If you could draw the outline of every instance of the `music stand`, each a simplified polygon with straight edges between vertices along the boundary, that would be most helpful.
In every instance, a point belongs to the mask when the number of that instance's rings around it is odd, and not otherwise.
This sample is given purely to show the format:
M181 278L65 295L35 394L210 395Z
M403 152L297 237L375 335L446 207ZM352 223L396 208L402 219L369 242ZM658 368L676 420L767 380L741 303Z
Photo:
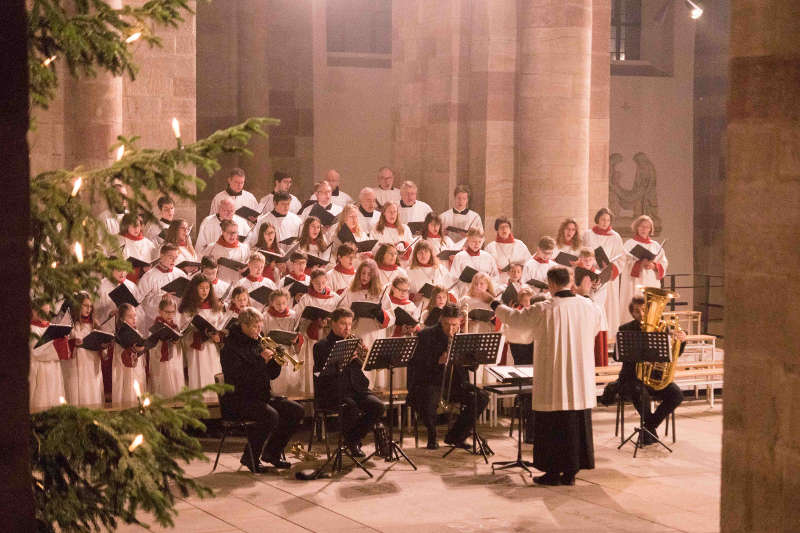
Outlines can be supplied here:
M335 376L340 380L344 370L349 364L361 341L357 338L348 338L336 342L321 371L319 376ZM347 456L355 465L359 467L372 478L373 476L365 466L365 465L353 456L344 444L343 428L340 428L338 444L336 452L332 455L311 475L309 479L318 479L322 474L324 469L331 463L331 472L341 472L343 465L343 455ZM344 405L341 398L337 398L339 409L339 420L341 424L344 419L343 409Z
M378 339L372 344L365 366L365 370L379 370L384 369L388 370L389 378L389 442L390 454L385 458L386 462L399 460L401 455L416 471L416 465L402 450L400 446L393 440L393 369L407 367L417 345L417 337L413 336L407 337L385 338ZM377 453L377 449L365 459L365 463Z
M629 363L656 362L669 363L671 359L668 332L619 331L617 335L616 353L620 361ZM639 448L645 447L645 440L648 436L671 453L673 451L655 435L644 426L643 409L640 409L640 426L634 428L633 432L618 446L618 450L630 440L635 446L633 457L635 458Z
M517 414L519 422L518 439L518 452L516 460L512 461L496 461L492 463L492 473L496 470L504 470L518 467L524 469L532 476L532 472L529 467L534 467L534 462L523 460L522 455L523 412L522 386L528 379L523 373L515 369L508 372L512 383L516 381L518 387L517 400Z
M460 363L468 370L473 372L473 411L472 430L473 444L471 454L476 455L481 454L488 465L488 455L495 455L484 438L477 433L477 398L478 394L477 381L477 373L479 365L490 364L496 364L499 350L503 335L497 331L492 333L468 333L455 335L451 349L451 355L454 364ZM459 446L450 445L450 449L442 457L446 457Z

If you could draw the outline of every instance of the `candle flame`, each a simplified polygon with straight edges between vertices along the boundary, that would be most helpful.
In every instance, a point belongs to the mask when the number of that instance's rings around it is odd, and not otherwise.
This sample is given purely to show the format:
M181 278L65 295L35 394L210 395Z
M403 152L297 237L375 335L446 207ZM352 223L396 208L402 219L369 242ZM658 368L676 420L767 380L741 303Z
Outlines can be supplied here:
M142 36L142 32L136 32L132 34L125 40L125 43L130 44L136 41Z
M71 193L71 197L75 197L78 193L82 185L83 180L82 177L78 177L73 183L73 187Z
M82 246L80 242L75 242L74 247L74 252L79 263L82 263L84 259Z
M131 453L144 442L144 438L142 434L138 434L134 439L128 448L130 453Z
M57 268L58 264L57 261L53 261L50 266L54 269Z
M55 55L49 57L42 62L42 66L46 67L50 65L52 62L56 60L57 56Z
M176 138L181 138L181 135L180 124L177 118L173 117L171 123L173 132Z
M64 396L59 396L58 400L60 405L64 405L67 404L67 401Z
M148 407L151 403L150 397L146 397L143 402L143 406L146 407Z
M116 152L116 161L120 161L124 156L125 152L125 147L123 146L119 146Z
M141 390L140 385L138 381L134 379L133 383L133 387L137 398L141 397Z

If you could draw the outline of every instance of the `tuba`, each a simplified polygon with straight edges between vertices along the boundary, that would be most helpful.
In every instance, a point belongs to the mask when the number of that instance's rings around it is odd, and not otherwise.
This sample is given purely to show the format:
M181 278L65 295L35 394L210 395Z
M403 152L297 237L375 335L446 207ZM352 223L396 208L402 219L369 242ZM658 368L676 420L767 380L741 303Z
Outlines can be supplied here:
M303 366L304 362L293 356L289 352L284 346L278 344L270 337L260 334L258 339L261 345L262 350L269 350L274 351L273 360L281 366L283 366L289 363L293 366L293 371L298 371Z
M662 315L670 299L675 298L678 294L667 290L651 287L644 287L645 305L644 314L641 324L642 332L664 332L668 326L682 331L675 318L668 323L662 319ZM681 343L673 342L671 352L670 363L641 362L636 364L636 375L641 382L655 390L662 390L672 382L674 378L676 364L679 356Z

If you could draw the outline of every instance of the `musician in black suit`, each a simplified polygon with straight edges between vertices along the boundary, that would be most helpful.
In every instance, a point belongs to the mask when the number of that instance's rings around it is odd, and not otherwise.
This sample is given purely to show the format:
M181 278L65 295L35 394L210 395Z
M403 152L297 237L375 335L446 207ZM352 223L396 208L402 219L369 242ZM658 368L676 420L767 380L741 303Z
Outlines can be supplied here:
M436 429L437 410L448 356L448 348L451 340L460 329L461 320L457 306L447 303L442 309L439 322L419 332L417 346L408 366L409 403L415 408L427 429L428 436L427 449L438 449ZM467 372L462 365L456 364L453 368L453 380L450 386L450 402L462 404L461 411L454 424L445 437L445 443L465 448L471 448L464 442L471 430L472 421L475 416L473 406L477 394L477 411L479 415L488 404L489 394L470 385Z
M385 410L383 403L369 390L369 381L362 371L363 362L356 353L341 375L319 376L336 342L350 336L354 315L351 310L344 308L337 308L330 315L330 333L316 344L313 349L315 382L314 389L318 405L325 408L335 408L344 403L342 425L343 439L351 454L358 458L367 455L361 450L362 440L368 432L383 415Z
M628 362L623 362L618 381L619 391L626 398L631 400L637 410L643 417L644 425L652 434L657 436L656 429L663 421L683 400L683 394L679 386L673 382L659 391L643 384L636 375L636 363ZM635 319L620 326L619 331L640 331L645 307L645 298L636 295L629 304L629 311ZM681 342L681 354L685 346L686 333L682 331L674 331L673 336L675 342ZM655 411L651 412L651 400L661 401ZM645 444L651 444L655 442L649 435L645 435Z
M259 459L273 465L277 468L290 468L290 463L282 460L281 455L286 445L303 418L305 409L299 404L282 397L271 397L270 381L278 377L282 368L273 358L274 352L262 349L259 339L263 317L255 308L247 307L238 315L238 323L232 326L221 353L221 364L226 383L233 385L235 390L225 394L221 401L221 407L226 411L223 416L257 421L256 425L249 428L248 439L254 455L254 465L245 449L240 462L254 473L263 473L265 468Z

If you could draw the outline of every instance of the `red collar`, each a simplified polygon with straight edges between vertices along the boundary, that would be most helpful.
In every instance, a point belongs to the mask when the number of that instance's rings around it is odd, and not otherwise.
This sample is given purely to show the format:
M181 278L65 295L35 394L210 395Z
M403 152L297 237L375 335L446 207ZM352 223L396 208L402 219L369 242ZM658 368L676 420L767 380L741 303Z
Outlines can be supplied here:
M80 322L82 323L86 323L90 324L94 321L93 320L91 315L87 317L80 317Z
M43 327L45 328L49 326L51 324L47 321L37 320L31 320L31 325L39 327Z
M503 238L499 236L499 233L496 237L496 242L501 243L507 244L511 244L515 242L515 238L514 238L513 234L510 233L508 238Z
M433 259L431 259L431 262L427 264L423 264L421 263L420 262L419 267L424 268L429 268L434 267Z
M478 252L473 252L467 247L464 248L464 249L470 256L475 257L479 256L481 251L481 250L476 251Z
M271 316L279 318L283 318L289 316L289 311L288 307L284 311L279 313L270 306L267 310L267 313Z
M264 280L263 276L257 276L249 275L245 277L252 282L260 282Z
M297 281L305 281L308 276L304 273L303 272L302 277L296 277L295 274L291 273L288 276Z
M234 248L238 248L239 245L238 238L235 240L233 244L230 244L225 241L224 240L222 236L221 235L218 239L216 244L217 244L223 247L232 249Z
M313 287L309 287L308 292L309 295L313 297L320 298L328 299L332 297L333 295L330 290L326 288L325 292L321 293L316 291Z
M186 240L182 241L177 241L177 245L180 247L186 247L188 241Z
M143 233L138 236L134 236L132 235L128 232L125 233L124 237L131 240L138 241L142 240L144 237Z
M211 305L209 301L207 300L200 304L199 309L211 309Z
M550 262L550 260L542 259L538 257L538 256L534 254L533 257L538 263L542 264L546 264Z
M390 228L397 229L398 226L396 222L394 223L389 223L388 221L384 221L384 226Z
M173 321L167 321L162 318L160 316L156 318L157 322L165 324L172 328L176 329L178 328L177 324Z
M230 306L230 310L238 314L239 312L240 314L241 310L234 302L231 302Z
M396 298L390 294L389 297L391 302L397 305L405 305L411 303L410 300L406 299L400 299Z
M441 235L439 234L432 234L428 231L426 229L426 239L434 239L432 238L438 239L442 239Z
M610 225L607 230L603 230L598 227L597 225L593 226L592 230L595 234L605 236L611 236L613 231L613 229Z
M399 268L398 267L397 265L386 265L380 264L382 265L378 265L378 268L385 271L395 271Z
M369 289L370 287L370 282L366 283L368 284L360 283L361 290L365 290L365 291Z
M347 269L344 267L339 263L338 262L334 268L334 270L335 270L340 273L348 275L354 275L355 273L355 269L353 268Z
M215 278L211 283L212 285L216 285L219 279L217 278Z
M633 236L633 239L638 242L645 244L649 244L653 242L648 238L647 239L643 239L637 234Z
M159 263L156 267L160 272L164 273L168 273L172 272L173 269L171 268L168 269Z

